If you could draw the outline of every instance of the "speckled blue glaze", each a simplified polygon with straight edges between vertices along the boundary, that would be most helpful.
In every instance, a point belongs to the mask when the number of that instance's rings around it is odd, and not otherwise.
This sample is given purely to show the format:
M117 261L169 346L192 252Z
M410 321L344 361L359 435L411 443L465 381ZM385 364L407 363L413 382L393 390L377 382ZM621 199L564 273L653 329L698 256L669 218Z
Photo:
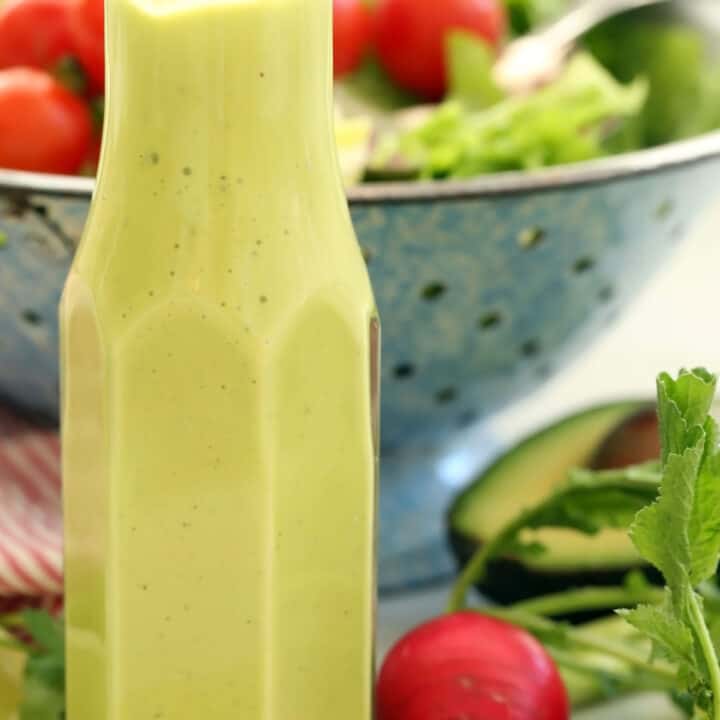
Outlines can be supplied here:
M602 331L666 256L720 181L720 169L712 164L582 187L490 198L353 207L353 219L367 258L384 326L383 399L383 441L386 449L394 450L416 441L434 443L532 389Z
M716 150L670 166L650 166L626 174L601 173L577 183L563 181L517 190L510 185L485 191L374 198L372 188L350 198L352 215L369 267L383 323L382 470L380 576L382 587L397 588L450 570L443 544L443 511L455 486L442 479L442 462L461 430L535 387L602 332L677 243L700 210L720 192L720 142ZM58 410L57 303L88 208L88 194L0 187L0 397L56 420ZM492 443L485 439L482 447L456 449L455 478L471 472Z

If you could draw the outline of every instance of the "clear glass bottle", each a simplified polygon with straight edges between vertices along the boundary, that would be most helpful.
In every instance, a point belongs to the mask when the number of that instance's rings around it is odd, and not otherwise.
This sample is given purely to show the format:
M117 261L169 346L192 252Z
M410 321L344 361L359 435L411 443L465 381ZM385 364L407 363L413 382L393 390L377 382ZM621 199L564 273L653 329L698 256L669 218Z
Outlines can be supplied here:
M332 134L331 0L108 0L108 95L101 167L87 227L64 292L61 310L69 718L82 720L371 720L377 446L378 323L371 290L342 189Z

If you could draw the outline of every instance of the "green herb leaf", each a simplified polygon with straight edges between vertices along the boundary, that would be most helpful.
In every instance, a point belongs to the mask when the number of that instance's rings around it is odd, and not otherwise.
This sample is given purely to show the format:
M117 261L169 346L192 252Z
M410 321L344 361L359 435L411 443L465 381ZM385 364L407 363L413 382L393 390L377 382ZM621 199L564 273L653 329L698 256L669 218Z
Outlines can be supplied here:
M453 588L449 607L450 611L464 608L467 592L471 586L483 579L489 561L499 555L535 555L544 548L537 543L524 544L521 533L528 529L535 530L548 527L573 529L588 535L593 535L605 528L627 528L638 512L657 497L658 488L657 475L643 467L636 473L622 473L614 471L597 473L587 472L577 472L572 474L568 483L552 494L538 505L521 513L509 523L493 538L480 548L464 569Z
M570 0L504 0L510 19L511 28L515 34L524 34L537 26L557 17L560 13L568 7Z
M663 605L642 605L632 610L622 611L618 613L623 617L634 627L642 632L653 641L655 653L664 658L676 662L679 658L683 664L689 667L697 666L692 633L688 627L677 620L673 613L671 599L668 595Z
M19 720L62 720L65 716L65 700L63 691L50 687L32 674L27 675L23 691L23 701L19 713Z
M44 611L28 610L7 621L8 630L16 631L21 630L31 639L31 643L24 647L28 655L26 662L21 704L19 710L19 720L63 720L65 716L65 648L63 622L54 618ZM4 625L0 617L0 626Z
M623 613L629 622L652 639L657 653L678 665L681 691L689 693L697 707L716 720L720 719L720 667L712 637L703 613L702 600L695 587L715 574L720 558L720 463L718 459L718 428L709 414L716 388L716 378L705 370L681 371L676 380L664 373L658 380L658 408L662 446L662 477L658 499L638 514L631 528L631 537L640 554L661 571L667 583L667 597L663 606L643 607Z
M63 656L65 647L62 625L45 611L27 610L21 614L24 628L30 635L37 645L48 652L56 655Z
M621 82L628 82L639 76L646 78L649 85L648 100L636 120L635 147L653 146L716 129L720 123L720 70L716 59L712 58L701 32L680 22L665 22L658 19L649 19L647 11L639 14L627 13L616 17L590 32L586 40L586 45L599 61Z

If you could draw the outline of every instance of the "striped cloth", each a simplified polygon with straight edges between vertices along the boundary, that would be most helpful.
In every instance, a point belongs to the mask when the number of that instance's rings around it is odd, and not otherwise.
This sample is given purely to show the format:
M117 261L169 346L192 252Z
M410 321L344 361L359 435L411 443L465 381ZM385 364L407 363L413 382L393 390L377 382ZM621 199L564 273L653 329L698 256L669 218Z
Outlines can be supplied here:
M0 613L11 611L19 605L29 604L54 609L57 605L62 592L62 533L60 459L60 444L57 432L39 428L0 407Z

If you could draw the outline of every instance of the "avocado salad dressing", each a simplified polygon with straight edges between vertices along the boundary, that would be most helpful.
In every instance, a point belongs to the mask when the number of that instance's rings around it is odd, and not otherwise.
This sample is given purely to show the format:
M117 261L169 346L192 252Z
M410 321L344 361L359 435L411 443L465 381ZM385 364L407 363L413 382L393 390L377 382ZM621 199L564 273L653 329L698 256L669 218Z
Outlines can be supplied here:
M377 443L378 325L371 289L343 195L332 136L330 0L108 0L108 98L102 160L90 217L66 287L61 305L68 688L68 718L76 720L371 720Z

